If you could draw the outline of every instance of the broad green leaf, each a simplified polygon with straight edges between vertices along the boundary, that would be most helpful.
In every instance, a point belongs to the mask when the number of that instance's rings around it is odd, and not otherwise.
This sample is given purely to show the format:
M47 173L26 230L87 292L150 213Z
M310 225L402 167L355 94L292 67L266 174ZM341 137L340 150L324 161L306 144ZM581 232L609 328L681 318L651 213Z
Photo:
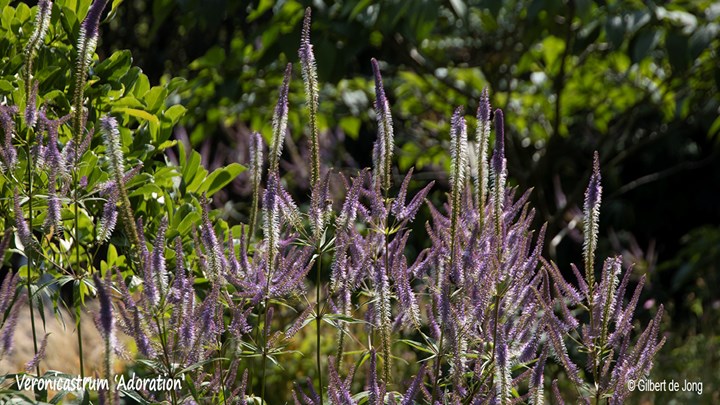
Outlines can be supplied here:
M208 196L211 196L231 182L241 173L247 169L245 167L237 163L232 163L227 166L222 168L219 168L214 171L204 180L202 185L198 190L198 192L206 192Z
M151 114L146 111L141 110L133 108L125 107L121 107L113 109L114 112L124 113L137 118L140 118L154 124L159 124L159 120L158 120L157 116Z

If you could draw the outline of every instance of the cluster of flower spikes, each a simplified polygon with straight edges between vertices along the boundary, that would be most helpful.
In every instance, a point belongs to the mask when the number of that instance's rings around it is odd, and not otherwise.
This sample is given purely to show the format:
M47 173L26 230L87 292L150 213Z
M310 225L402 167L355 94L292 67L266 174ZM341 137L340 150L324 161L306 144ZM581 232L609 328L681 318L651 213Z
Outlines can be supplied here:
M548 281L544 290L537 293L545 304L543 315L546 335L556 357L579 392L591 392L590 396L578 398L588 404L591 398L608 398L608 404L623 404L629 395L628 383L648 376L653 364L653 359L665 342L665 337L659 338L659 331L663 310L662 304L653 318L641 333L636 342L631 346L632 333L634 326L634 315L645 281L644 274L639 280L630 299L625 303L625 296L633 273L627 270L621 279L622 259L618 257L607 258L602 266L599 283L595 281L594 267L602 190L599 157L595 152L592 176L585 194L584 211L584 243L585 276L573 264L572 269L577 280L577 287L565 280L555 264L543 260L543 271ZM585 371L593 378L594 385L590 386L581 378L579 367L572 361L562 339L569 334L581 343L580 351L587 354ZM589 319L587 323L581 323L574 315L579 308L585 311ZM553 391L556 403L565 403L557 388L557 381L553 381ZM554 312L555 307L559 308L559 317Z
M430 205L433 225L426 226L433 245L421 253L410 266L404 252L410 235L407 224L413 220L433 184L429 184L407 202L407 193L413 170L407 174L394 199L388 198L392 180L393 125L377 61L372 60L376 92L375 106L378 123L378 136L373 153L373 168L370 176L365 170L345 184L348 191L335 225L335 246L330 287L332 308L338 313L352 316L352 295L363 285L371 285L373 298L365 320L380 332L379 350L384 363L382 376L377 378L375 358L378 354L373 350L369 373L375 383L368 384L371 392L376 384L384 393L389 382L390 334L398 329L416 330L429 340L439 342L435 371L426 370L433 380L441 379L443 359L449 359L452 390L431 393L422 383L425 370L417 376L407 393L397 397L404 403L410 403L418 392L423 392L428 399L509 398L511 388L519 384L519 379L511 380L510 364L537 361L539 341L536 335L540 320L531 309L541 307L531 287L539 288L541 280L537 271L544 230L534 239L530 227L535 213L526 206L529 193L514 202L513 192L505 189L505 161L503 147L503 118L500 109L494 114L497 128L496 150L490 165L486 156L490 129L490 109L488 93L484 90L478 114L477 147L474 167L469 167L467 132L462 110L458 109L451 120L451 194L444 215ZM331 362L328 393L333 403L353 403L348 383L339 378L344 330L339 333L339 353ZM321 403L312 386L310 395L298 389L297 402L311 404ZM374 231L362 234L355 225L356 220ZM404 310L393 314L391 301L394 297ZM383 403L384 394L368 396L371 403ZM497 370L493 378L480 380L488 368ZM475 176L475 197L468 186L470 175ZM413 280L423 280L420 286L424 291L413 291ZM491 171L494 179L492 191L487 186ZM478 379L465 377L468 371L474 372ZM497 366L483 362L489 356ZM542 367L537 367L533 374L542 374ZM427 315L424 322L421 314L423 309ZM426 303L420 297L431 297Z

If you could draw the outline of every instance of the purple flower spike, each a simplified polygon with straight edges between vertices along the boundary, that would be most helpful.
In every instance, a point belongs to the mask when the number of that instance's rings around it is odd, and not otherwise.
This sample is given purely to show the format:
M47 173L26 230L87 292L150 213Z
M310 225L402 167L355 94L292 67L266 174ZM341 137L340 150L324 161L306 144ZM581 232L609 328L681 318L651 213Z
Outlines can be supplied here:
M599 155L595 151L594 156L593 171L585 194L584 211L584 245L583 254L585 262L586 280L591 292L595 283L594 278L594 260L599 228L600 203L602 193L600 167L599 166Z
M377 117L378 129L378 137L373 151L374 167L373 171L376 187L379 186L386 190L390 189L392 179L391 172L394 143L394 139L392 121L389 105L384 88L378 62L373 58L371 62L374 75L376 96L375 107Z
M403 397L403 399L399 405L412 405L415 397L421 389L422 383L424 377L425 371L425 365L423 364L417 374L410 386Z
M287 63L283 81L280 89L278 101L275 108L272 124L273 130L273 136L271 148L270 163L270 171L277 172L279 165L279 160L282 153L284 140L286 135L288 119L288 98L289 86L292 75L292 63Z
M223 252L223 248L212 224L209 218L209 203L203 196L202 209L202 224L200 228L201 234L201 241L208 257L208 271L209 269L208 279L215 280L226 275L227 262Z
M27 294L23 293L16 301L10 313L6 319L1 332L0 333L0 354L10 353L12 351L14 339L13 339L18 320L20 310L25 304L27 300Z
M311 7L306 8L301 36L301 44L299 50L299 55L306 98L306 102L309 114L311 135L309 141L309 145L311 153L311 186L314 186L320 179L319 132L317 123L317 119L319 92L316 63L312 45L310 41L311 21Z
M370 369L369 374L369 383L368 392L369 390L368 403L370 405L379 405L383 403L383 399L381 396L377 373L377 355L375 350L371 348L370 355L370 360L369 365Z
M32 369L38 365L41 360L45 358L46 352L47 344L49 333L47 333L42 340L39 348L37 352L31 360L25 365L25 369L27 373L30 373Z
M39 82L34 81L30 90L30 94L28 94L27 103L24 116L25 124L30 128L34 127L37 121L38 113L36 102Z
M57 194L56 185L56 173L51 171L48 176L48 204L47 215L43 226L48 229L55 227L57 232L62 228L61 211L61 205L60 200Z
M6 310L10 307L15 294L19 278L19 273L11 273L6 276L2 285L0 289L0 314L5 314ZM9 241L9 237L10 233L6 233L6 236L2 239ZM4 249L0 249L2 251L0 253L4 253Z
M489 98L489 93L487 87L483 89L478 109L478 119L486 122L490 122L490 116L491 108Z
M303 22L303 27L301 35L301 43L299 51L299 55L301 62L305 65L315 65L315 58L313 52L312 45L310 41L311 19L311 8L309 7L305 9L305 14Z
M593 170L588 187L585 194L585 207L584 207L586 211L591 210L596 208L600 203L602 192L601 180L601 176L599 164L599 156L596 150L594 154Z
M14 194L14 206L15 222L17 230L17 233L25 249L32 249L36 246L36 242L33 236L29 226L25 218L24 217L20 202L20 196L16 188Z
M17 162L17 152L11 142L15 132L15 127L12 115L17 113L17 107L0 106L0 125L4 133L4 139L3 148L0 148L0 157L2 160L0 163L0 169L7 170L12 170L15 166Z
M116 191L111 192L108 197L108 198L103 207L103 213L100 219L97 230L97 240L105 242L109 240L114 230L117 223L118 212L117 209L117 200L118 196Z
M167 216L162 218L162 220L157 233L151 258L151 265L155 268L153 272L155 276L157 284L157 288L163 296L167 294L167 272L164 253L165 245L165 236L168 224Z
M112 307L110 297L102 280L98 276L96 273L93 277L100 305L99 320L100 331L105 338L112 336L113 322Z
M480 222L483 223L483 214L488 186L489 173L487 153L488 153L490 130L491 125L490 120L491 109L488 91L486 87L482 92L477 113L477 123L475 153L475 160L473 168L473 174L475 182L475 201L480 217Z
M99 25L102 13L106 6L109 0L95 0L91 5L86 16L81 25L81 30L83 30L87 38L95 38L98 34Z

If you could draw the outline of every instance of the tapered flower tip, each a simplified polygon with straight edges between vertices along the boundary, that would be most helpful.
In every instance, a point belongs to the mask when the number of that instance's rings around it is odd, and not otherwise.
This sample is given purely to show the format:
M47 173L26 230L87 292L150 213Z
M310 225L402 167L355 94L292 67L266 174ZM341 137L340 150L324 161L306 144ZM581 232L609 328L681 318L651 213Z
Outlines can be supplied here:
M375 83L376 99L376 108L385 110L387 101L384 90L380 68L378 62L375 58L371 58L371 63L373 71Z
M312 46L310 42L311 20L311 7L306 7L303 23L303 26L301 34L301 45L299 51L299 55L302 61L306 63L309 61L313 61L314 59L312 52Z
M451 119L451 126L453 130L457 131L458 135L461 128L465 123L465 120L463 115L464 111L464 109L462 106L458 106L455 110Z
M277 105L276 106L275 113L277 117L282 117L287 114L288 106L288 97L289 87L290 81L292 77L292 63L288 63L284 74L283 81L281 87Z
M497 173L502 173L505 168L504 141L504 116L501 109L496 109L494 115L496 134L495 148L492 161L493 170Z
M101 132L102 131L107 134L113 134L118 132L118 125L117 121L114 117L110 116L105 116L100 119Z
M84 31L87 38L91 38L97 36L101 15L107 4L109 0L95 0L91 5L85 18L82 23L81 27Z
M24 116L25 122L28 127L34 127L38 117L38 113L36 105L37 96L38 92L38 88L39 82L34 80L31 90L30 94L28 96L27 103Z
M601 195L602 194L601 177L599 161L599 156L596 150L594 154L593 171L585 194L586 204L587 208L593 208L600 203Z
M270 173L268 177L266 185L266 189L264 195L264 201L265 209L270 210L275 210L276 206L277 195L278 189L278 178L274 173Z
M480 100L478 108L477 119L488 123L490 119L491 106L489 100L489 93L487 87L483 89Z
M258 132L254 132L251 139L250 150L251 167L254 173L260 174L262 171L263 159L262 155L263 149L263 140L262 135Z
M44 14L48 12L52 6L52 1L48 0L39 0L37 4L38 8L38 12L37 10L38 15Z

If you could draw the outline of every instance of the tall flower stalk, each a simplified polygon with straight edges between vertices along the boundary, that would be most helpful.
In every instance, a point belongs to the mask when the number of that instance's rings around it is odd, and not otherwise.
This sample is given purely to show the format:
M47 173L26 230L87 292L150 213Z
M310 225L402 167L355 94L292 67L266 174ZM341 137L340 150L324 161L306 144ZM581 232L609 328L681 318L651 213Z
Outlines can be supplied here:
M79 204L78 198L79 194L79 182L78 165L80 161L80 147L85 134L85 123L87 115L84 109L84 92L92 57L96 48L99 35L99 26L101 15L109 0L95 0L91 5L85 18L81 24L76 51L76 63L74 75L74 91L72 101L73 114L72 119L73 152L72 177L72 182L74 213L74 230L75 262L80 275L80 271ZM80 375L84 378L84 370L82 340L81 309L81 298L75 297L76 326L78 331L78 347L80 355ZM77 292L81 294L78 287Z
M252 136L250 146L250 162L251 174L252 196L252 203L247 242L249 244L254 236L260 198L260 190L262 177L263 159L263 146L262 135L256 131Z
M461 203L467 178L467 129L462 107L457 107L451 119L450 138L451 157L450 180L450 212L449 249L446 263L441 263L438 268L436 291L440 298L439 309L440 315L440 335L435 362L435 380L433 387L431 403L434 403L438 393L438 380L440 376L445 347L445 340L449 338L457 338L457 332L451 319L450 302L453 292L450 287L452 279L458 286L464 282L464 269L459 261L460 257L459 233L460 223ZM454 364L453 369L454 373L458 373L462 369Z
M606 258L600 273L599 283L595 282L594 266L602 191L599 155L594 153L593 168L585 195L584 212L584 237L583 258L585 262L585 277L573 266L578 282L577 288L565 281L554 263L544 263L545 268L554 283L555 297L550 301L549 290L544 292L549 302L560 306L561 316L557 317L550 306L546 306L544 316L547 320L547 332L552 348L571 381L577 386L582 384L578 368L570 359L563 340L565 335L578 335L581 339L581 351L587 354L587 367L592 377L592 388L589 395L578 392L585 402L599 404L605 399L609 404L619 404L624 402L630 393L627 387L628 381L634 381L647 375L652 367L653 358L664 344L665 338L659 338L659 326L663 313L663 305L659 308L655 316L640 334L635 344L631 347L631 333L634 328L633 317L645 280L643 275L626 305L624 300L632 271L628 271L622 276L622 261L620 257ZM573 306L587 310L590 322L582 325L575 319L570 310Z
M33 75L33 66L36 55L46 36L52 14L52 2L47 0L41 0L38 4L34 29L25 49L25 90L26 102L24 118L27 129L26 146L26 156L27 160L26 175L28 199L28 211L29 227L32 228L34 213L34 173L36 169L31 151L34 138L33 128L37 120L37 110L36 101L38 89L38 84ZM36 251L30 228L28 231L30 239L25 242L27 261L27 285L34 355L38 357L37 333L34 316L32 284L32 275L34 270ZM16 194L16 221L24 222L22 212L19 208ZM13 131L8 132L8 124L4 127L6 137L10 137ZM39 365L36 364L35 368L38 376L40 375Z
M124 178L125 174L124 167L124 156L120 140L120 134L118 124L116 119L110 116L106 116L100 119L100 129L106 149L112 175L115 183L115 187L117 191L120 208L120 213L125 231L133 244L136 248L143 249L144 245L141 241L135 221ZM142 262L139 268L143 268Z
M319 131L317 122L319 93L316 62L311 41L310 43L311 19L311 9L309 6L305 11L299 51L299 55L306 98L306 102L309 118L310 134L309 143L311 154L310 161L311 175L311 187L314 188L320 177Z
M389 201L388 196L392 183L392 160L394 145L394 138L391 113L385 92L378 62L374 57L371 61L374 76L376 97L375 104L375 110L378 128L373 153L373 178L375 191L383 197L382 205L384 205L381 227L383 238L383 244L381 252L383 259L382 265L376 265L374 282L378 298L377 307L381 350L383 362L382 378L385 384L390 384L391 356L391 315L390 264L390 251L389 247L391 230L389 225Z
M484 212L488 189L488 181L489 177L488 168L488 151L491 126L490 116L491 110L488 91L486 87L482 92L477 113L477 121L475 151L475 159L473 173L475 184L475 203L478 209L479 227L482 229L484 225Z
M112 312L112 306L109 294L106 286L96 273L94 276L94 280L98 298L100 303L100 310L98 320L99 329L103 338L105 345L105 355L104 370L106 378L109 383L108 399L112 402L113 395L112 370L112 347L114 339L114 318ZM108 271L108 276L112 275L112 271Z
M315 57L310 39L311 23L311 7L305 9L299 54L309 119L310 133L309 143L311 156L310 155L311 217L316 253L316 357L319 390L321 405L323 387L321 357L321 322L322 318L321 295L322 266L323 256L322 236L325 232L325 224L322 220L325 215L323 210L327 200L322 196L326 194L327 189L322 183L320 169L319 132L317 120L319 101L319 90Z

